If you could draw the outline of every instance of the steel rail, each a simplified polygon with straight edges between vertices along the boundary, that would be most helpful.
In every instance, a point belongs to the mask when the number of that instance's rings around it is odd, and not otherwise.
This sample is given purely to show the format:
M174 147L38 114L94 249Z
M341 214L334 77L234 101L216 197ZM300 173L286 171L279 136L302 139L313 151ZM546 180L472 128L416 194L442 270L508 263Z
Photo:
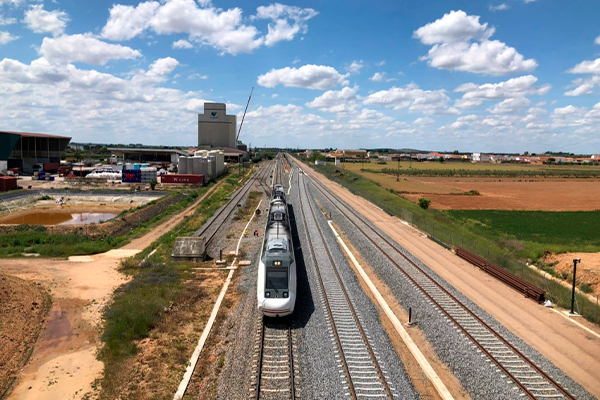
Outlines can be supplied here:
M260 344L258 353L258 358L256 380L256 388L254 392L254 399L259 400L261 397L261 389L265 389L261 386L261 382L263 375L263 369L265 342L265 333L266 329L265 324L265 318L264 315L261 320ZM286 319L287 321L287 352L289 359L290 383L289 391L291 400L295 400L295 382L294 369L293 352L292 331L291 327L292 323L291 317Z
M224 224L235 209L235 207L230 207L234 202L236 203L242 199L249 191L253 184L251 184L256 177L252 177L245 183L243 187L237 190L232 198L223 206L220 209L212 218L209 223L205 224L201 229L201 231L197 231L193 236L203 236L209 229L214 227L216 222L227 209L229 209L228 213L225 216L216 226L214 230L206 240L205 244L205 248L208 248L208 246L219 230ZM258 175L268 171L265 166L261 170L254 173Z
M332 328L345 375L346 375L351 396L353 400L357 399L352 381L339 336L337 329L335 325L333 315L329 301L327 297L323 281L319 270L317 267L317 258L312 243L312 239L308 227L305 213L302 206L300 208L304 223L305 229L307 233L310 252L317 272L320 288L326 307L330 323ZM298 180L299 194L299 200L302 205L300 185L300 180Z
M324 246L336 277L338 281L343 294L357 326L359 330L371 358L382 382L385 391L389 399L393 399L393 396L391 392L379 363L376 358L373 350L370 344L366 334L358 318L357 312L352 304L349 296L333 259L333 257L329 249L326 244L324 235L321 228L318 224L315 212L310 201L306 195L308 192L305 181L303 179L304 186L304 190L308 205L318 230L321 239L325 246Z
M309 179L313 184L325 197L329 199L336 208L393 264L433 303L490 359L531 399L537 399L537 397L523 384L494 356L475 338L436 300L385 251L338 206L335 202L343 204L331 191L315 178L307 174ZM378 232L365 223L350 207L343 205L346 209L358 219L389 246L393 249L415 268L423 274L434 286L451 299L458 305L468 314L518 356L552 386L568 399L576 399L552 378L542 370L486 323L465 305L435 280L424 270L411 260ZM321 188L322 186L329 194L328 196Z

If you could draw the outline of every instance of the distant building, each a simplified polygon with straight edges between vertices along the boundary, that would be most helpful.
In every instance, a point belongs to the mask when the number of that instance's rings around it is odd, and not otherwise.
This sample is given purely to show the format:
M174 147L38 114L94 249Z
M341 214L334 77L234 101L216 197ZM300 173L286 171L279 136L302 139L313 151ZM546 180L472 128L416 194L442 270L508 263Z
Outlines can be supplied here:
M134 148L111 148L113 147L107 149L114 155L116 160L121 160L127 162L158 162L165 163L167 162L177 164L179 156L188 156L187 152L171 149Z
M237 149L236 137L237 119L236 115L226 115L226 105L223 103L204 103L204 114L198 114L198 149L226 148Z
M472 153L472 161L475 162L489 162L491 161L490 156L489 154L483 153Z
M24 172L31 173L40 166L48 169L48 165L53 165L52 169L57 169L60 164L61 156L72 138L70 137L38 133L32 133L5 131L0 131L0 171L4 169L17 168Z

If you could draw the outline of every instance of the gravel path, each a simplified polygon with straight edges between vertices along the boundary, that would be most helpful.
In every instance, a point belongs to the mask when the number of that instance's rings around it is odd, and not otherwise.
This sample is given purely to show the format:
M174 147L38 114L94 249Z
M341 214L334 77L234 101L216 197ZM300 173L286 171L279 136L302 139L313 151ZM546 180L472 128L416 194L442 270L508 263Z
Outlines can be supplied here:
M363 235L340 213L333 210L333 219L341 228L354 246L370 264L381 280L385 281L399 302L405 309L412 308L415 321L431 343L442 361L448 364L451 371L456 375L460 382L474 399L522 399L521 393L509 379L498 371L496 365L478 351L473 343L457 331L456 327L413 286ZM472 311L539 366L578 399L594 399L592 396L533 349L506 329L489 315L449 285L401 246L395 244L397 248L432 276L439 283L447 289ZM326 208L334 209L330 202L317 190L311 191ZM411 269L410 264L399 255L392 257L404 268ZM364 221L388 240L393 241L369 222Z

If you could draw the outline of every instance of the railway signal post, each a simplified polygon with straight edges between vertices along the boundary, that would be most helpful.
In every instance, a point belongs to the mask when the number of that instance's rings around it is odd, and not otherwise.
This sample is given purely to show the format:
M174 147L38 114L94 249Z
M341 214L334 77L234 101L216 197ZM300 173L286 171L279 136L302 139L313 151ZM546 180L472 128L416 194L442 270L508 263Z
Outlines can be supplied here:
M573 275L572 295L571 304L570 314L574 314L575 291L576 283L576 267L578 263L581 263L581 259L573 259L574 266Z

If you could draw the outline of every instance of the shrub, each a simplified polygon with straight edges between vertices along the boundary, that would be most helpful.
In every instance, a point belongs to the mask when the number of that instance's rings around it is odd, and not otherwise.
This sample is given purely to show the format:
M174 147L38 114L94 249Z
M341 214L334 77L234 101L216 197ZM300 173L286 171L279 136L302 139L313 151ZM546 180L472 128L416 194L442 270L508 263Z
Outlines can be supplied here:
M418 202L419 206L424 209L428 209L429 206L431 202L432 201L426 198L422 197L418 199Z

